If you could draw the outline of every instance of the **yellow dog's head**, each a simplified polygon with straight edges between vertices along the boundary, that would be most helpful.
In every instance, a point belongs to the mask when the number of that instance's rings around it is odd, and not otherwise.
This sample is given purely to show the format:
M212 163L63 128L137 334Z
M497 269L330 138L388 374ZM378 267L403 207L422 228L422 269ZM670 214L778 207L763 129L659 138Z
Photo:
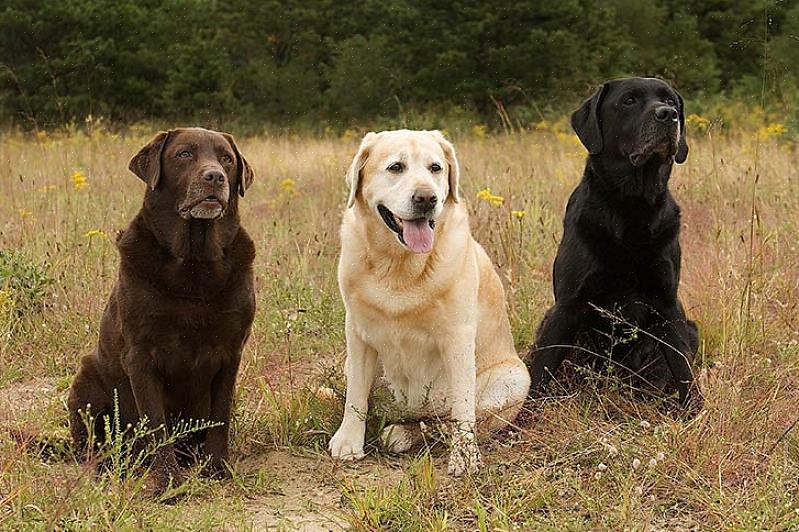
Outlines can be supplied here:
M371 132L364 137L347 173L347 182L350 188L348 202L349 209L359 201L375 216L381 219L387 231L395 233L399 242L413 253L429 253L433 247L436 219L440 218L449 201L458 202L459 167L454 148L439 131L421 131L397 130L377 133Z

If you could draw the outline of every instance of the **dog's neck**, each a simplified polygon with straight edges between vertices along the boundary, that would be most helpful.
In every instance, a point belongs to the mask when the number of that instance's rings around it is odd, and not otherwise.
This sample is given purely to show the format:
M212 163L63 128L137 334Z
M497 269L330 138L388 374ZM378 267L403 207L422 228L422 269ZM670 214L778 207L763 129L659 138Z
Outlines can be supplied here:
M145 224L159 244L163 248L172 256L179 259L200 262L215 262L223 259L227 248L233 240L238 232L239 222L238 214L235 209L229 209L222 218L215 220L190 219L186 220L176 215L166 218L149 216L147 210L143 209L141 214Z
M591 187L605 198L611 204L618 202L638 202L642 199L651 206L663 201L668 192L668 183L674 161L672 157L662 157L654 153L645 164L637 167L633 165L625 158L615 157L611 158L600 155L592 155L588 157L585 168L584 177Z

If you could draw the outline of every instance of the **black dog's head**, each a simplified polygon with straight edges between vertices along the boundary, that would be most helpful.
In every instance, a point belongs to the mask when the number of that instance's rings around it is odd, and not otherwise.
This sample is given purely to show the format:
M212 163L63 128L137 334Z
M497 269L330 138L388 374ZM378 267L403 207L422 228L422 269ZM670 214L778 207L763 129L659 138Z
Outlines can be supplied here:
M607 160L624 160L634 167L639 167L656 158L658 162L669 164L672 160L681 164L687 159L688 149L684 127L684 111L683 100L679 93L663 81L653 78L626 78L607 81L571 115L571 124L583 144L592 156L599 156Z

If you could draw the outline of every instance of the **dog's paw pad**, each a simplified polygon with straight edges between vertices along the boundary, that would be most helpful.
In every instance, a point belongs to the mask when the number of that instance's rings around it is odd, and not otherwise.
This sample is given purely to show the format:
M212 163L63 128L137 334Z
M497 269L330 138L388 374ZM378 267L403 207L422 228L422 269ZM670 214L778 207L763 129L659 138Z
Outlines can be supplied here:
M335 459L346 461L359 460L365 456L364 449L364 437L362 432L360 437L348 431L344 431L340 428L331 439L328 447L332 457Z
M452 433L451 449L448 466L448 473L452 476L459 477L465 474L472 474L477 472L481 464L481 457L479 449L477 445L473 428L465 429L457 426Z
M388 452L397 453L403 453L409 451L417 444L421 437L421 430L418 424L393 424L384 428L381 433L380 439L383 446Z

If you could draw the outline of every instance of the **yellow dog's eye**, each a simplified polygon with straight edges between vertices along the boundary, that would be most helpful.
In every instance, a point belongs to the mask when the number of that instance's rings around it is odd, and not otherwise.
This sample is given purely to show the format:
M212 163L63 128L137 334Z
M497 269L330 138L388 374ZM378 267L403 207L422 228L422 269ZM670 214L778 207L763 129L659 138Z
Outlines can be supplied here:
M434 173L437 173L441 171L442 169L441 165L440 165L437 163L433 163L430 167L430 171Z
M178 153L178 157L183 158L190 158L192 155L190 151L186 150L185 150Z
M403 164L399 162L396 162L392 164L387 168L390 172L394 173L398 173L402 172L404 168Z

